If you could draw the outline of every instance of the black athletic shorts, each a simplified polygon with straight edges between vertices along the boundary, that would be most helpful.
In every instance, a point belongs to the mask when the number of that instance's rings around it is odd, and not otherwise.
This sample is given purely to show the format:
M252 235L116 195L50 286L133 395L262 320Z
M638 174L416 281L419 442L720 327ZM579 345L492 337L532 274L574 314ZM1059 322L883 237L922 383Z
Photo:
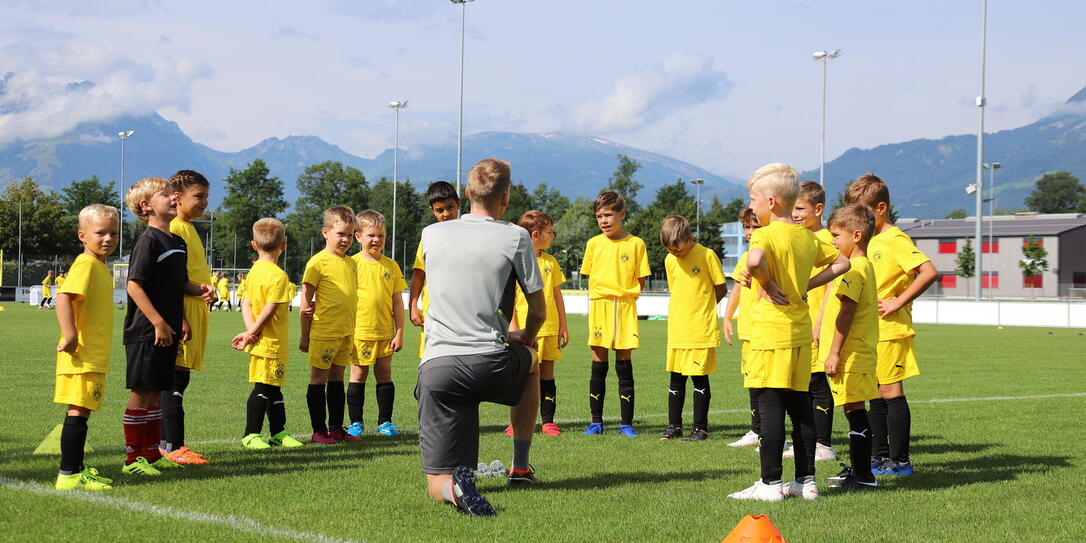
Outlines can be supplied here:
M429 474L448 474L460 465L474 467L478 464L479 437L479 403L490 402L514 407L519 402L532 367L532 352L522 345L515 344L502 351L490 353L434 358L421 365L415 395L419 403L419 435L423 472Z
M153 340L125 344L127 362L126 373L126 388L132 390L136 389L155 390L169 390L172 386L173 375L179 344L176 340L168 347L155 347Z

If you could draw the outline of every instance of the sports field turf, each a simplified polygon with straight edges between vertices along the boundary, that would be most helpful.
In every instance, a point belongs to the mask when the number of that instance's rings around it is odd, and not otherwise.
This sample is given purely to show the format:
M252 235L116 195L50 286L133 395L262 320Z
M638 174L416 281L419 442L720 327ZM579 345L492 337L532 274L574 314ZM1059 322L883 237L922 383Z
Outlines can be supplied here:
M570 316L574 342L557 366L559 437L537 436L531 460L546 485L538 489L509 491L500 479L481 479L480 486L501 513L494 519L470 519L427 499L420 470L413 393L418 333L408 333L406 349L393 360L398 393L395 420L406 433L397 439L367 434L364 443L306 447L257 453L241 449L248 360L228 347L228 339L240 329L240 314L212 313L207 370L194 375L186 399L189 444L210 458L212 464L172 471L157 479L121 478L124 357L119 337L123 313L119 310L104 409L90 418L88 463L118 481L109 493L53 492L58 457L29 454L63 416L63 407L52 404L56 324L53 312L7 303L0 324L0 541L525 541L720 541L745 513L768 514L789 541L1080 541L1086 533L1081 489L1085 488L1086 340L1083 330L920 325L917 342L923 374L905 384L913 415L913 458L918 474L905 479L882 478L877 492L838 495L820 484L824 497L814 502L792 499L775 504L733 501L725 495L750 485L758 476L758 460L754 450L727 448L748 426L747 394L739 385L736 348L720 347L720 372L712 377L711 440L699 443L657 441L666 423L665 321L641 322L642 349L635 353L639 439L617 436L617 379L608 376L607 435L581 436L587 417L588 350L584 345L584 317ZM301 354L291 354L286 388L288 429L297 435L309 433L304 397L308 371ZM501 431L509 420L502 407L484 406L481 459L509 461L512 446ZM835 443L840 456L847 459L846 423L839 413L835 418ZM376 407L371 383L367 395L367 431L375 426ZM836 463L819 463L819 479L837 473Z

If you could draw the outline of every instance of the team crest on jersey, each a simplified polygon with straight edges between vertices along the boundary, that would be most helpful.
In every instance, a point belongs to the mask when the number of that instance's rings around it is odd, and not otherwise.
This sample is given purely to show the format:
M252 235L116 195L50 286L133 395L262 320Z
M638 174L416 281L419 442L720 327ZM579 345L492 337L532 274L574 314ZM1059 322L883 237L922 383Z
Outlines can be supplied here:
M552 267L549 265L545 265L542 269L544 275L550 275L552 271Z
M361 359L367 360L371 358L373 353L371 344L369 342L365 342L362 347L361 354Z
M694 265L691 269L691 273L695 276L700 276L701 272L701 270L700 266L696 265Z
M391 276L390 272L386 269L383 273L383 278L387 280L391 278Z
M627 253L622 253L620 256L621 262L625 263L630 261L630 255Z
M321 360L323 364L330 364L333 358L333 349L325 349L321 356Z
M99 383L96 383L92 391L91 396L94 402L100 402L102 398L103 394L103 384Z
M275 365L274 372L274 376L276 380L282 380L285 376L285 365L280 363Z
M876 250L871 253L871 259L872 261L877 262L881 261L882 257L883 256L881 251L880 250Z
M593 337L598 340L602 338L602 328L598 326L594 327L593 328Z

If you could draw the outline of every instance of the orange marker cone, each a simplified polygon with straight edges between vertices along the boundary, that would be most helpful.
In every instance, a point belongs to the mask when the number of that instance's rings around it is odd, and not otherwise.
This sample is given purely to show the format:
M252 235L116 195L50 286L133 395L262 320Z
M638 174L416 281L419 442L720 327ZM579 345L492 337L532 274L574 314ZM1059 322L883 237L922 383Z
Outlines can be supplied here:
M743 518L723 540L722 543L786 543L784 538L767 516L763 515L748 515Z

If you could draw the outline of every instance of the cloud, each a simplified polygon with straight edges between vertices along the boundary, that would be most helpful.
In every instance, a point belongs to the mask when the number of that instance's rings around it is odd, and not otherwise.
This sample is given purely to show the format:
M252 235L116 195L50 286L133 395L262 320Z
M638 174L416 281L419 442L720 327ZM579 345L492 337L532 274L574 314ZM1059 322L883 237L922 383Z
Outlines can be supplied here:
M273 38L278 39L288 38L308 40L311 41L320 41L320 37L316 35L305 32L292 25L288 25L280 28L273 36Z
M130 57L102 43L69 39L47 48L26 40L13 41L0 45L0 56L8 72L0 83L0 145L20 139L56 137L83 122L107 120L122 115L143 115L171 105L187 111L192 85L197 81L210 77L212 71L205 63L182 59L173 59L154 63Z
M567 121L568 128L576 131L601 134L630 131L653 123L672 113L725 97L733 86L726 73L713 68L714 61L711 57L684 52L676 52L638 72L626 75L615 81L612 92L600 101L586 104L575 109Z

